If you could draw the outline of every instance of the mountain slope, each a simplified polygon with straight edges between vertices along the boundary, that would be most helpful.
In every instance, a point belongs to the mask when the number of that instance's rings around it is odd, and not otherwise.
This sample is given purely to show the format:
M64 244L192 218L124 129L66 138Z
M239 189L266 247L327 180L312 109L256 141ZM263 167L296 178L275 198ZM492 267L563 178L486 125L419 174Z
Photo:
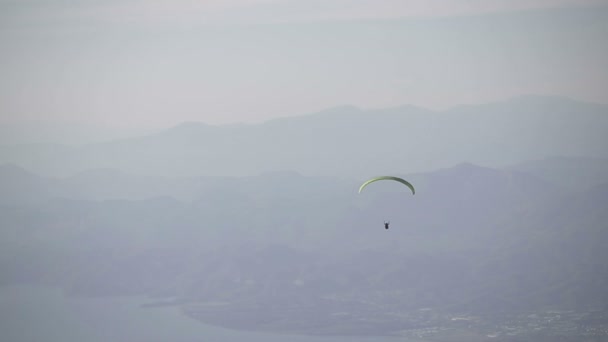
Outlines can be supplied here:
M604 183L608 183L608 159L577 157L551 157L543 159L526 161L509 167L507 169L522 171L552 182L569 188L573 190L580 190L590 188Z

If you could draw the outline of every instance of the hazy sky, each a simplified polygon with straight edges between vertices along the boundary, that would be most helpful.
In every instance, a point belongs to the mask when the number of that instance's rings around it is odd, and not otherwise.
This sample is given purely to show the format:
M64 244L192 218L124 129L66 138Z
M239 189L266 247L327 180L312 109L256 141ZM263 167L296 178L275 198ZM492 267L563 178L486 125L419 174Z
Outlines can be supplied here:
M382 107L412 104L432 108L443 108L457 104L485 102L525 94L563 95L578 99L608 103L608 1L584 0L163 0L0 0L0 124L27 121L50 121L134 127L165 127L184 121L201 121L209 123L256 122L275 117L300 114L346 104L364 107Z

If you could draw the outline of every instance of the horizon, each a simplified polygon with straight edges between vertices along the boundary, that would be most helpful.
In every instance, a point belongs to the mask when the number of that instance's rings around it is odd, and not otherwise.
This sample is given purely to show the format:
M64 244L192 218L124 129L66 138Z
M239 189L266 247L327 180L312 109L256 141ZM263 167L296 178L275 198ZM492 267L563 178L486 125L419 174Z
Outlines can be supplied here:
M263 118L259 121L253 121L218 123L213 123L197 120L189 120L173 123L163 126L139 128L125 128L125 127L91 123L87 124L76 121L49 121L31 120L0 124L0 133L4 134L4 139L0 139L0 145L55 144L78 146L94 143L101 143L133 138L143 137L161 133L165 131L189 125L199 125L217 128L241 126L254 126L263 125L278 120L303 118L325 114L344 109L351 109L363 113L368 112L407 109L416 109L436 113L442 113L469 107L477 107L489 105L513 103L518 101L534 99L576 103L598 106L608 106L608 103L594 102L560 95L522 94L502 99L478 103L461 103L445 108L436 109L407 103L394 106L380 107L363 107L350 104L345 104L324 108L317 111L278 116L270 118ZM48 137L40 140L34 136L44 136ZM99 133L98 136L87 134L92 132ZM80 130L85 132L81 135L75 134ZM29 131L26 135L21 129Z

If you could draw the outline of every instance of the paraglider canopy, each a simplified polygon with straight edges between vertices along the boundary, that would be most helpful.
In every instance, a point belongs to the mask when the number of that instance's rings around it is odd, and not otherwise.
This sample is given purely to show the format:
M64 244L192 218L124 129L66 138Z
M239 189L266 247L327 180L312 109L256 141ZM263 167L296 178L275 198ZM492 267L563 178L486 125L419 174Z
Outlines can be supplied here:
M374 182L382 180L390 180L398 182L403 184L407 186L412 192L412 194L415 194L415 190L412 184L405 180L401 178L392 176L379 176L381 177L376 177L368 180L363 183L360 187L359 189L359 193L368 185Z

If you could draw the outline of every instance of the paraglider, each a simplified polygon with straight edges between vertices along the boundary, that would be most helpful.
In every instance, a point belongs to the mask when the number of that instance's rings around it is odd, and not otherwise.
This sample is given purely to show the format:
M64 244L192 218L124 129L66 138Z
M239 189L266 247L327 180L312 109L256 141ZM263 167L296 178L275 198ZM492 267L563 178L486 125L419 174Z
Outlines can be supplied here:
M405 180L401 178L392 176L379 176L381 177L376 177L368 180L363 183L360 187L358 192L361 193L363 189L369 185L370 184L377 181L384 180L389 180L398 182L406 186L411 190L412 194L415 194L415 189L412 184ZM390 221L384 221L384 228L388 230L389 228Z
M363 183L360 187L359 189L359 193L361 193L363 189L369 185L370 184L377 181L384 180L390 180L399 182L407 186L412 192L412 194L415 194L415 189L412 184L405 180L401 178L392 176L379 176L381 177L376 177L368 180Z

